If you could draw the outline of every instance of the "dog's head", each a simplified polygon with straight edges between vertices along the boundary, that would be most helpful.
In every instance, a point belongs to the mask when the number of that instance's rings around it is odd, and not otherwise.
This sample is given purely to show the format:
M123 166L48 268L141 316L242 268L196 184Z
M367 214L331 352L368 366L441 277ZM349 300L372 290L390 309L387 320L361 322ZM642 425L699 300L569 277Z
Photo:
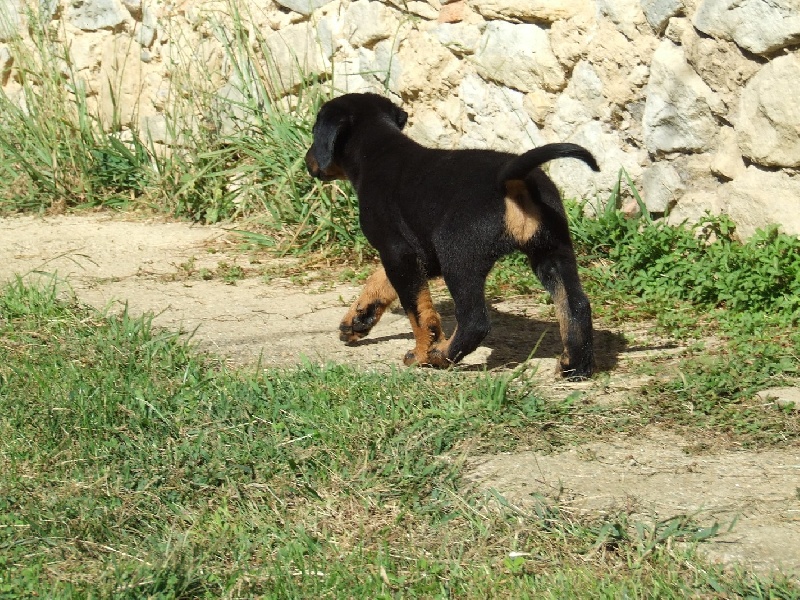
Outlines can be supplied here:
M347 140L353 131L359 127L369 127L380 122L386 122L399 129L405 126L408 116L406 112L386 98L371 93L347 94L328 101L321 107L312 131L314 140L306 155L305 160L308 171L312 176L325 181L348 178L341 163L341 154Z

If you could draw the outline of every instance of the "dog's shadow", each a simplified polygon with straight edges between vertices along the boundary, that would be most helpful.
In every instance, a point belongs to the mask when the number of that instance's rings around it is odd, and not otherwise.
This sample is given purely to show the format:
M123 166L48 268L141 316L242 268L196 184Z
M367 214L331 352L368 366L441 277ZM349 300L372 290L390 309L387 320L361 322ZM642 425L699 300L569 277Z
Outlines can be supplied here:
M530 359L557 358L563 351L557 320L545 320L501 311L489 306L489 310L492 329L481 345L490 348L491 352L485 364L479 367L491 369L516 366ZM603 329L594 329L595 364L596 372L612 371L618 364L620 354L625 352L627 345L625 338L621 333ZM443 328L447 335L451 335L455 327L454 306L452 300L444 300L435 304L441 316ZM357 345L375 344L385 340L402 338L413 340L412 333L384 336L378 334L357 342ZM401 309L396 307L394 311L403 314ZM381 329L379 324L375 330Z

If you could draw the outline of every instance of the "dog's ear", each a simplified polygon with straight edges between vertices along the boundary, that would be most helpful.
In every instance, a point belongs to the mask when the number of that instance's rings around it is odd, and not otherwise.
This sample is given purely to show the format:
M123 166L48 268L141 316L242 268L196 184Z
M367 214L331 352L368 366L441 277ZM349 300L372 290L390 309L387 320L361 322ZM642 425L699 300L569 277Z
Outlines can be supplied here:
M406 124L408 119L408 113L399 107L395 106L395 121L399 128L402 130Z
M314 134L315 157L319 165L319 169L325 170L330 168L334 161L334 153L336 141L350 124L350 118L345 114L336 114L317 121Z

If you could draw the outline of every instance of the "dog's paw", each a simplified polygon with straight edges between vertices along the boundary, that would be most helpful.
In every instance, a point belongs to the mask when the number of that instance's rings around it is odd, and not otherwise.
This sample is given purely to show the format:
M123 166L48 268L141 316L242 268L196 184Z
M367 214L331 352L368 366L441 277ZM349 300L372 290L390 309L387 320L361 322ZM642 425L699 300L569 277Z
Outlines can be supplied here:
M348 344L354 343L367 336L379 319L377 308L376 304L371 304L363 308L359 308L351 318L349 314L341 321L339 328L339 336L340 340Z
M563 355L559 361L557 371L562 377L568 381L573 382L585 381L591 378L593 371L593 362L590 357L588 360L574 362L570 361Z
M453 364L452 361L448 360L442 351L432 347L425 355L419 356L415 349L406 353L403 361L406 366L415 366L435 368L448 368Z
M418 360L414 350L410 350L404 355L403 362L405 366L419 366L422 364Z
M428 351L427 362L430 366L437 368L448 368L454 364L453 361L449 360L446 355L445 352L435 347L433 347Z

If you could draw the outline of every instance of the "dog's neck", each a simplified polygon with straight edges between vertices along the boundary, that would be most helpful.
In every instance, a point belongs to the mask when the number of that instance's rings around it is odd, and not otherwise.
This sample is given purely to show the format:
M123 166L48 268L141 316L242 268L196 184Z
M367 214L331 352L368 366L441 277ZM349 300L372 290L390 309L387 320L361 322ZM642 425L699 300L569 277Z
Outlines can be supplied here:
M378 120L367 127L357 128L365 133L354 134L345 140L342 156L351 158L341 164L348 178L358 191L362 180L362 169L381 169L385 172L392 170L397 167L395 157L399 146L420 146L406 135L395 125L382 120ZM380 131L380 135L375 135L376 131Z

